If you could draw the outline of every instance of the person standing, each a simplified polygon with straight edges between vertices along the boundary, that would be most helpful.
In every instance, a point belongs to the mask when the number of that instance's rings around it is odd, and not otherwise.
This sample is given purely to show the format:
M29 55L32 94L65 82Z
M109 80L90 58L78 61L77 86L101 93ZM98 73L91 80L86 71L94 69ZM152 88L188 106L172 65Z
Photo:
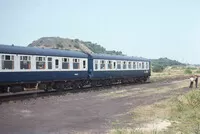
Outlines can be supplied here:
M190 84L189 88L193 88L194 77L192 76L190 79Z
M197 89L198 86L198 75L196 75L195 80L195 85Z

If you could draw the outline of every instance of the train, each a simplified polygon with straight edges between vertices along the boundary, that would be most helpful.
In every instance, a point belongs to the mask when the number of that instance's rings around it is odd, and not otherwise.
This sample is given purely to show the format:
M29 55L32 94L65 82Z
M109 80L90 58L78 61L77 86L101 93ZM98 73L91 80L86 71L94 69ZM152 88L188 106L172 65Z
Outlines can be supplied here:
M93 87L100 86L108 86L114 83L125 83L144 82L149 81L151 74L151 61L148 59L136 57L103 54L87 53L77 51L54 49L46 48L26 47L0 44L0 92L19 92L29 88L34 88L47 91L54 89L61 91L68 88L77 89L89 85Z

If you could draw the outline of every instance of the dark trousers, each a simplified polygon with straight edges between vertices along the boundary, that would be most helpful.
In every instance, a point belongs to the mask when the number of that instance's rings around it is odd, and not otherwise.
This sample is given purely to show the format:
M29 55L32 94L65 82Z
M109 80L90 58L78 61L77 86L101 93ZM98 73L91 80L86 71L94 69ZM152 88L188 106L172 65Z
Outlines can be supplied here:
M193 88L193 81L191 81L190 84L189 88Z

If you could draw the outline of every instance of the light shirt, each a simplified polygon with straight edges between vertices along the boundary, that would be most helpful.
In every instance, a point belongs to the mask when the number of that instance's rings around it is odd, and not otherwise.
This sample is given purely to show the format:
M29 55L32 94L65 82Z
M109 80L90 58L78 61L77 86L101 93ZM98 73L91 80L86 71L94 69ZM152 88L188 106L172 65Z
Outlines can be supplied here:
M193 76L192 78L191 76L190 81L193 82L194 80Z

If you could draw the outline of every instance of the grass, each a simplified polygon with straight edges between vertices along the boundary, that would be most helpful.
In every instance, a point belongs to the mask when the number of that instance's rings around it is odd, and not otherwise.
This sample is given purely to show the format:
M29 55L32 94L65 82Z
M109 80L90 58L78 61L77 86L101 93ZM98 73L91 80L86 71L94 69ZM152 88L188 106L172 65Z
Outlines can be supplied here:
M137 127L129 128L118 129L114 129L109 133L114 134L166 134L174 134L178 133L183 134L200 134L200 90L193 90L183 95L174 97L170 99L155 103L151 105L144 106L138 107L131 112L132 114L132 118L134 123L139 122L138 128L143 128L141 129L137 129ZM144 125L147 124L151 124L157 120L164 121L166 121L170 122L170 126L169 124L165 129L158 130L161 124L157 123L154 128L146 129L148 125ZM157 124L158 128L156 126ZM144 130L142 129L145 128Z
M185 69L184 73L187 74L192 74L192 70L188 69Z
M177 134L200 134L200 89L198 90L193 90L183 95L177 96L175 95L171 98L163 101L157 102L151 105L141 106L135 108L128 113L132 115L132 123L129 123L130 128L120 128L114 127L110 132L110 134ZM180 67L170 68L170 67L165 69L162 73L152 73L151 80L152 82L166 80L179 77L188 77L192 74L196 74L200 73L200 70L195 68L178 68ZM162 93L167 92L171 90L176 90L180 89L184 87L188 87L190 80L182 82L177 85L177 84L168 85L163 87L153 89L149 88L142 92L143 96L156 93ZM163 129L159 130L156 126L160 126L164 122L169 122L170 124ZM145 129L151 125L156 123L155 128L154 127L150 129ZM127 92L125 91L122 95L126 96ZM188 69L190 73L184 71ZM160 121L160 124L155 122Z
M174 116L171 116L171 120L175 120L179 122L179 124L177 124L174 126L175 130L184 133L189 133L200 134L200 90L192 90L186 94L177 98L175 98L174 102L175 102L173 106L172 104L172 110L171 114Z
M128 129L119 129L115 130L111 130L110 133L111 134L144 134L144 132L138 130ZM145 134L158 134L158 131L156 130L154 130L150 132L145 132Z
M157 72L152 72L152 75L150 79L153 83L154 82L165 80L176 78L183 77L189 77L191 75L200 74L200 69L192 67L193 68L189 67L187 68L185 67L167 67L163 72L155 73Z
M180 77L184 77L188 75L184 74L184 68L166 68L163 72L159 72L159 73L152 72L152 74L151 78L150 78L152 82L160 81L173 78Z
M200 74L200 69L196 70L196 72L194 73Z

